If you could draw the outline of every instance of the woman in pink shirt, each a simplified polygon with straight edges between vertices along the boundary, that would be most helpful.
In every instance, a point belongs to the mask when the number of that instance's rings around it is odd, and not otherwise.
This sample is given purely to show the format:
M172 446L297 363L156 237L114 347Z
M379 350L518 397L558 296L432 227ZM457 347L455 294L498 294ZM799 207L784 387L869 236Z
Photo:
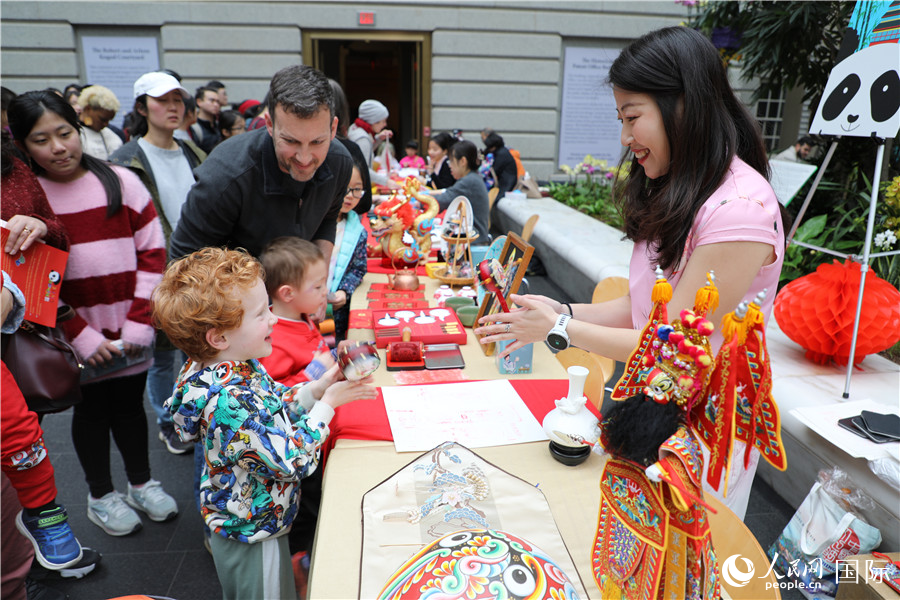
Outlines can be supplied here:
M482 318L477 333L486 335L481 343L517 340L503 351L507 354L526 344L543 340L559 320L572 345L625 362L636 346L650 312L655 267L659 264L675 291L667 309L671 315L693 306L696 291L706 284L706 273L714 270L720 295L719 309L708 317L717 327L723 315L735 309L742 300L752 301L759 291L768 290L762 309L767 321L771 311L783 260L785 223L780 206L768 181L768 160L758 123L733 93L718 52L705 37L686 27L672 27L651 32L628 46L613 63L609 75L614 94L629 171L618 198L625 220L625 234L635 242L629 272L630 295L605 303L568 305L542 296L511 296L520 310ZM754 460L749 470L733 469L734 477L743 477L744 488L730 483L727 503L742 517L759 454L754 451ZM720 332L711 339L715 352L723 342Z

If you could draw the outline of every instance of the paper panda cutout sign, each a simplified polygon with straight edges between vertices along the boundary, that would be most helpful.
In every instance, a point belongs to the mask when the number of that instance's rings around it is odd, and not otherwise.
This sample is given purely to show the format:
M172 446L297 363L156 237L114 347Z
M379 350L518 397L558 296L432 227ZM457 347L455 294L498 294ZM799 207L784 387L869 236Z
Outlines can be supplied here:
M900 2L859 2L846 32L839 55L846 56L836 64L831 73L810 128L811 134L865 137L893 138L900 130L900 27Z

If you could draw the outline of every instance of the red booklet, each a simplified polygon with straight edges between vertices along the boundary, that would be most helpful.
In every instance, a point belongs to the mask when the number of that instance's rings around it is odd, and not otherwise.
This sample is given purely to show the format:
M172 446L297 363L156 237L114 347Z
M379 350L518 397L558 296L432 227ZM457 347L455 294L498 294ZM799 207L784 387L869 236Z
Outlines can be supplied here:
M11 255L0 249L2 270L6 272L23 293L26 303L25 319L34 323L54 327L56 322L59 291L69 253L39 242L33 244L28 250ZM0 230L0 246L5 246L10 231L4 225Z

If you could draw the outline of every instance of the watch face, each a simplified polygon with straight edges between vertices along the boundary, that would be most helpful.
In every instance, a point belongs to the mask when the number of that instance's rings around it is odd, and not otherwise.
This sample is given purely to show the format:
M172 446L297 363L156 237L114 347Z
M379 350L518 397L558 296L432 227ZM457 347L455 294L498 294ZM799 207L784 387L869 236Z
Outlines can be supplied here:
M567 348L569 344L568 340L561 335L554 333L550 333L546 339L547 344L552 348L556 350L563 350Z

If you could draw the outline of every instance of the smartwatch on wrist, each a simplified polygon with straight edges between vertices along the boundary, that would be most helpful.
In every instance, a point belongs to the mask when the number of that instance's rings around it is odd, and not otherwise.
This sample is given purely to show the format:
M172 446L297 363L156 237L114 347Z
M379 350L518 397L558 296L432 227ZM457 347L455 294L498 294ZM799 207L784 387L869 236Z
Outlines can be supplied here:
M549 332L546 338L547 344L553 349L559 351L563 350L569 347L570 343L569 337L566 331L567 324L571 316L564 314L560 314L556 322L553 327Z

